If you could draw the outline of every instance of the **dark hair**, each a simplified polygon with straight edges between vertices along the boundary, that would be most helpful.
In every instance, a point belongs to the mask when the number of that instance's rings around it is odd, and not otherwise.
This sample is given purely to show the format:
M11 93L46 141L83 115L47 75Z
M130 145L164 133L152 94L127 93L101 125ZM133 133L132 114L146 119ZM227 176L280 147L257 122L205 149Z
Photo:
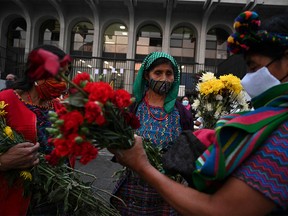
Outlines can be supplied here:
M256 44L253 46L251 48L247 53L247 54L252 53L258 53L262 55L264 55L273 59L280 58L284 55L284 51L288 49L288 46L277 43L275 43L271 41L263 41L263 42ZM288 38L288 14L279 14L281 15L276 15L272 17L267 19L261 24L260 29L261 30L265 30L268 32L274 33L284 36L282 35L286 35Z
M175 72L175 71L173 63L168 59L164 57L161 57L157 59L149 66L150 67L146 69L144 75L148 75L150 71L151 71L156 67L163 64L169 64L173 69L174 74Z
M181 97L181 100L182 102L185 97L188 98L188 102L189 101L189 97L186 95L185 95Z
M29 56L26 65L26 69L24 75L24 77L18 80L13 84L12 88L15 89L19 89L24 91L28 91L29 90L33 87L34 83L34 80L31 80L28 75L29 69L28 71ZM33 49L31 52L35 50L42 49L46 50L51 52L59 57L59 59L63 59L64 58L66 54L64 51L57 47L52 45L42 45Z

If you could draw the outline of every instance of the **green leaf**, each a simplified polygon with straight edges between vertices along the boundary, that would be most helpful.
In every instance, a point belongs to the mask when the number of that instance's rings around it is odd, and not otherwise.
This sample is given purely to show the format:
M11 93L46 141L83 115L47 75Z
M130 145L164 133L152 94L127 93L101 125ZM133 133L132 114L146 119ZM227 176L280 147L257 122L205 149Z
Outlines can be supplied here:
M76 92L76 93L70 95L68 99L68 103L73 106L78 107L84 107L85 103L83 96L84 95L80 92Z

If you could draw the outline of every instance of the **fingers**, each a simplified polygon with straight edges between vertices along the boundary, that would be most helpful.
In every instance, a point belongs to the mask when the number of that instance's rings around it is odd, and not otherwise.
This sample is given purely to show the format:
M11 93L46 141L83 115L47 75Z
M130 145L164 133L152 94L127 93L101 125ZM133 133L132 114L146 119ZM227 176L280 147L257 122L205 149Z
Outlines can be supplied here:
M17 147L22 148L27 148L32 147L36 144L28 142L27 142L23 143L21 143L17 144Z

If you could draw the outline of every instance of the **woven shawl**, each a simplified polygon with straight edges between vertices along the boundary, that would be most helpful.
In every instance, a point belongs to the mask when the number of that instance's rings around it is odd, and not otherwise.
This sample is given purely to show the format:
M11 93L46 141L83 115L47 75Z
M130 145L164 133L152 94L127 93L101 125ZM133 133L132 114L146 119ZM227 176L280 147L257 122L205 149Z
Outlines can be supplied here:
M254 111L237 113L226 116L219 120L216 125L216 141L196 160L196 170L194 171L192 176L195 187L201 191L214 192L213 183L221 181L231 174L248 156L254 152L283 121L288 120L288 83L284 83L271 88L252 100L252 103L255 109Z

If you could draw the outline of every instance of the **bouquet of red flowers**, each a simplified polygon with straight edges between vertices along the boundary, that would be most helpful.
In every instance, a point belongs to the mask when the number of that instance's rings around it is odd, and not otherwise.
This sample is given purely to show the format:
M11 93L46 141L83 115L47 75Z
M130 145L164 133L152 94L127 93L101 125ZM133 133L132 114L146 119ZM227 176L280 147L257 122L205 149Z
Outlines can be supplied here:
M104 82L94 82L88 73L80 73L71 81L66 80L72 85L70 96L61 102L64 104L62 108L50 113L50 120L53 124L48 130L54 137L50 139L50 143L55 147L51 154L46 157L50 164L56 164L63 159L68 158L73 168L76 158L80 158L81 164L86 164L97 156L98 149L107 148L118 148L123 149L132 147L134 140L134 130L140 126L139 120L133 113L129 111L129 107L133 101L130 94L126 91L122 89L117 90L113 90L109 84Z

